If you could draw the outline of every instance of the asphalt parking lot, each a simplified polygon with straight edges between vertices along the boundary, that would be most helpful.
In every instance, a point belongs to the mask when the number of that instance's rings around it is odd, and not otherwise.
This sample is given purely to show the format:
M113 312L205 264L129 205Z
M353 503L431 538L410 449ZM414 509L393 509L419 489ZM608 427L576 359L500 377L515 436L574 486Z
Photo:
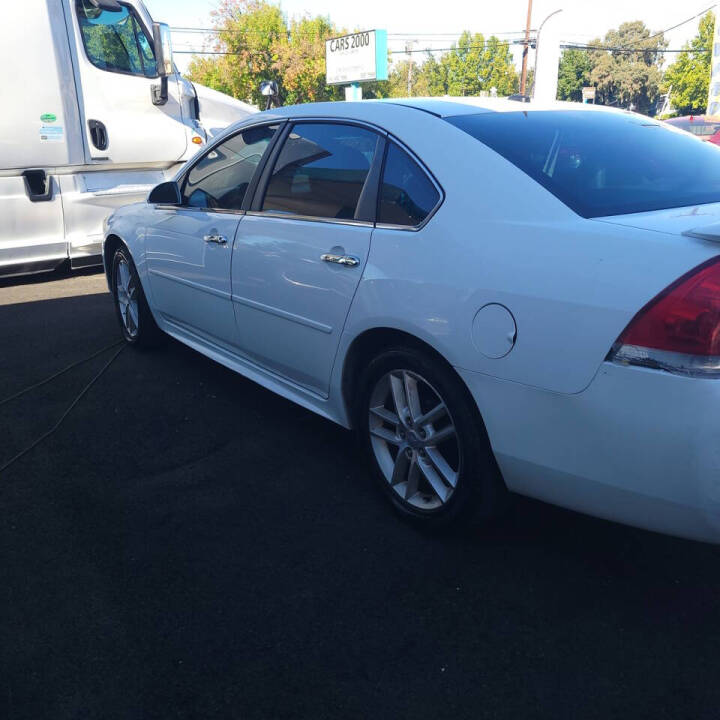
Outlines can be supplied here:
M54 433L0 474L0 717L5 719L130 718L718 718L720 697L720 548L630 529L522 499L502 525L439 537L422 536L398 521L368 479L347 432L279 398L173 341L150 354L123 349ZM0 467L52 427L80 392L114 355L119 334L102 273L87 274L0 282ZM99 355L8 403L2 400L105 348Z

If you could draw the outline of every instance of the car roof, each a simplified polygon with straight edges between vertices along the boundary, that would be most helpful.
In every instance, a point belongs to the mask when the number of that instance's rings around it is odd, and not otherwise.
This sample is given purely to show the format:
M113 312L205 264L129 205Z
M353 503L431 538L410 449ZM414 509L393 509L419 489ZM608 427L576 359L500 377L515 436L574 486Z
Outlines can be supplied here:
M366 116L370 107L382 107L384 112L391 112L392 106L426 112L441 118L469 114L504 112L560 111L623 112L627 111L590 104L557 101L549 102L523 102L506 98L472 97L444 97L393 98L345 102L326 102L287 106L268 111L262 114L271 117L295 117L316 115L346 117L354 115L356 111L361 111L362 116Z

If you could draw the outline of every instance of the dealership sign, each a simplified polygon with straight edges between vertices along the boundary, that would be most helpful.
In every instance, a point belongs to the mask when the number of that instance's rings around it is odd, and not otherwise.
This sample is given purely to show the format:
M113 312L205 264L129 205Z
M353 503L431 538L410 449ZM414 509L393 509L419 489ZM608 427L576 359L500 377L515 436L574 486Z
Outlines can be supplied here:
M347 84L377 80L386 80L388 76L387 47L387 32L383 30L373 30L337 37L326 41L326 84Z
M720 114L720 23L716 18L712 51L711 70L711 74L709 86L709 91L708 104L706 114L713 116Z

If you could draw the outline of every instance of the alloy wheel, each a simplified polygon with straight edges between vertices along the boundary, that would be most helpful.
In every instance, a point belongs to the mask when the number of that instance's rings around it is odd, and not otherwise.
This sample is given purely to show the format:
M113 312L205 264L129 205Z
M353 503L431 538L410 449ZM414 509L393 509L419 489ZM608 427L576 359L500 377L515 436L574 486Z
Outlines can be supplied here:
M415 372L400 369L386 373L377 383L370 396L369 425L371 445L381 471L391 488L403 502L422 510L437 510L446 504L456 488L460 471L460 446L456 428L446 403L432 385Z
M115 281L117 302L122 323L129 337L133 338L137 337L139 326L138 291L135 278L131 270L129 264L122 256L117 263Z

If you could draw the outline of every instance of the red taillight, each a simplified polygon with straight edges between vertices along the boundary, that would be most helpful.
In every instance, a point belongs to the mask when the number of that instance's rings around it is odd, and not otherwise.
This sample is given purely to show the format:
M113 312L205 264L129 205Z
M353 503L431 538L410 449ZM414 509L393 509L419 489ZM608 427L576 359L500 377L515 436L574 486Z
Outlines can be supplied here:
M718 374L720 370L720 258L716 258L691 271L663 291L638 313L619 337L610 356L615 361L663 368L672 371L690 374Z

